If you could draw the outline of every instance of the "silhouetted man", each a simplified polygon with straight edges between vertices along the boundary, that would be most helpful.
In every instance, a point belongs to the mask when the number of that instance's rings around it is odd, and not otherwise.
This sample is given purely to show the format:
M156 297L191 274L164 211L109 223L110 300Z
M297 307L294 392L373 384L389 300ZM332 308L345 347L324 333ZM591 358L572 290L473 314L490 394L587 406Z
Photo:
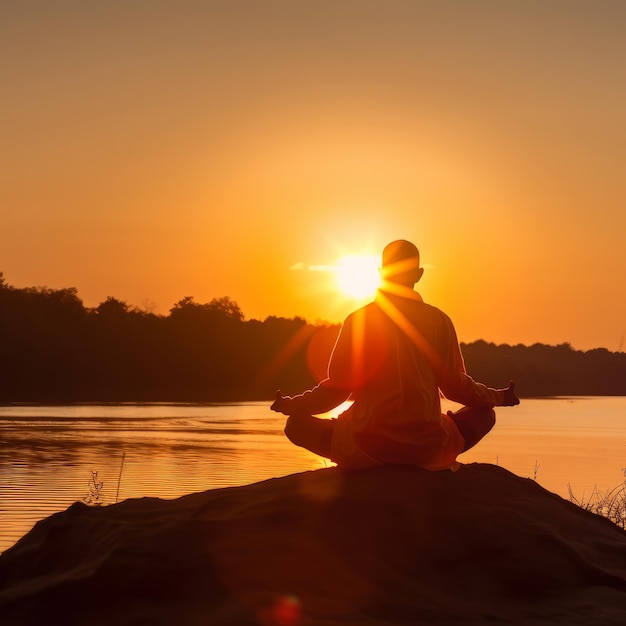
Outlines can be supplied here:
M289 415L284 432L293 443L334 461L342 467L357 469L388 463L412 464L433 470L455 467L457 455L473 446L489 432L495 423L494 406L510 406L519 404L512 381L506 389L493 389L474 381L466 372L455 330L450 318L438 309L425 303L413 288L423 275L417 247L408 241L398 240L385 247L382 257L381 286L374 301L352 313L344 322L330 359L327 378L314 388L294 397L284 397L278 392L271 410ZM332 409L349 398L354 402L337 420L314 417ZM447 398L465 406L455 413L441 414L440 392Z

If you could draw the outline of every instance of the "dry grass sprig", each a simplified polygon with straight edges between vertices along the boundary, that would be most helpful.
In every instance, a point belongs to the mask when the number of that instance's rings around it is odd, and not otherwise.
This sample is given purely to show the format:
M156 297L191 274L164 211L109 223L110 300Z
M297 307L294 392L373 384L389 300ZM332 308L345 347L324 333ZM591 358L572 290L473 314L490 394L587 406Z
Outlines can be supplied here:
M569 499L573 503L586 510L606 518L622 529L626 529L626 480L619 485L603 493L595 486L591 493L586 499L584 495L580 499L575 496L569 483L568 484ZM624 472L626 478L626 469Z

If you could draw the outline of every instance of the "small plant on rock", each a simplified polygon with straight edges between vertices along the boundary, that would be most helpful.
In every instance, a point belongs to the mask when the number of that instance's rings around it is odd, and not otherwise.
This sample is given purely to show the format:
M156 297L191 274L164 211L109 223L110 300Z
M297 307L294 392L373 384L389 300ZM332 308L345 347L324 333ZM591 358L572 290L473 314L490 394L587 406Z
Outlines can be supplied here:
M98 480L98 471L91 470L91 478L88 482L89 493L83 499L84 503L90 506L101 506L103 503L103 492L104 482Z
M575 497L569 484L568 485L569 497L570 501L586 510L599 515L608 519L622 529L626 529L626 467L624 470L625 480L619 485L614 488L603 493L595 486L590 496L586 499L584 496L579 499Z

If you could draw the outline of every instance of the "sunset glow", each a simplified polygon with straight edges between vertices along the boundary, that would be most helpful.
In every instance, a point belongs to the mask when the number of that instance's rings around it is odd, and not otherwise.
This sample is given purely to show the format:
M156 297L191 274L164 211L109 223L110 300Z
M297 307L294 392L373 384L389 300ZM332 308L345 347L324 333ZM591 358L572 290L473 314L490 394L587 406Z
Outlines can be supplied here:
M615 286L626 272L626 255L621 254L626 223L623 200L626 88L624 75L626 3L550 2L535 0L519 3L453 0L449 2L347 0L335 3L190 3L141 4L67 1L64 12L53 10L50 1L4 3L0 16L0 39L5 60L0 173L0 270L7 282L18 287L76 288L86 306L95 307L109 296L164 314L185 295L202 302L226 295L237 302L248 319L277 316L341 322L353 306L373 291L373 269L362 274L347 257L379 253L393 239L410 239L419 247L427 270L418 288L426 300L454 318L462 342L481 338L498 343L570 343L580 349L619 349L626 326L626 294ZM293 266L333 268L343 258L337 271L292 271ZM571 269L583 250L585 261Z

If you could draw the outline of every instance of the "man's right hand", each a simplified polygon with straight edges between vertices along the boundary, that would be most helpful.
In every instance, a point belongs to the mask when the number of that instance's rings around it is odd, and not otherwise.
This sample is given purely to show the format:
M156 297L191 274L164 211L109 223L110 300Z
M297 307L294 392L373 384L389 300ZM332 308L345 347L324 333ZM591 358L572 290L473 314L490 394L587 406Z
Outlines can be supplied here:
M504 399L503 406L515 406L519 404L521 400L517 396L515 392L515 382L510 380L509 385L506 389L502 389L504 395Z

